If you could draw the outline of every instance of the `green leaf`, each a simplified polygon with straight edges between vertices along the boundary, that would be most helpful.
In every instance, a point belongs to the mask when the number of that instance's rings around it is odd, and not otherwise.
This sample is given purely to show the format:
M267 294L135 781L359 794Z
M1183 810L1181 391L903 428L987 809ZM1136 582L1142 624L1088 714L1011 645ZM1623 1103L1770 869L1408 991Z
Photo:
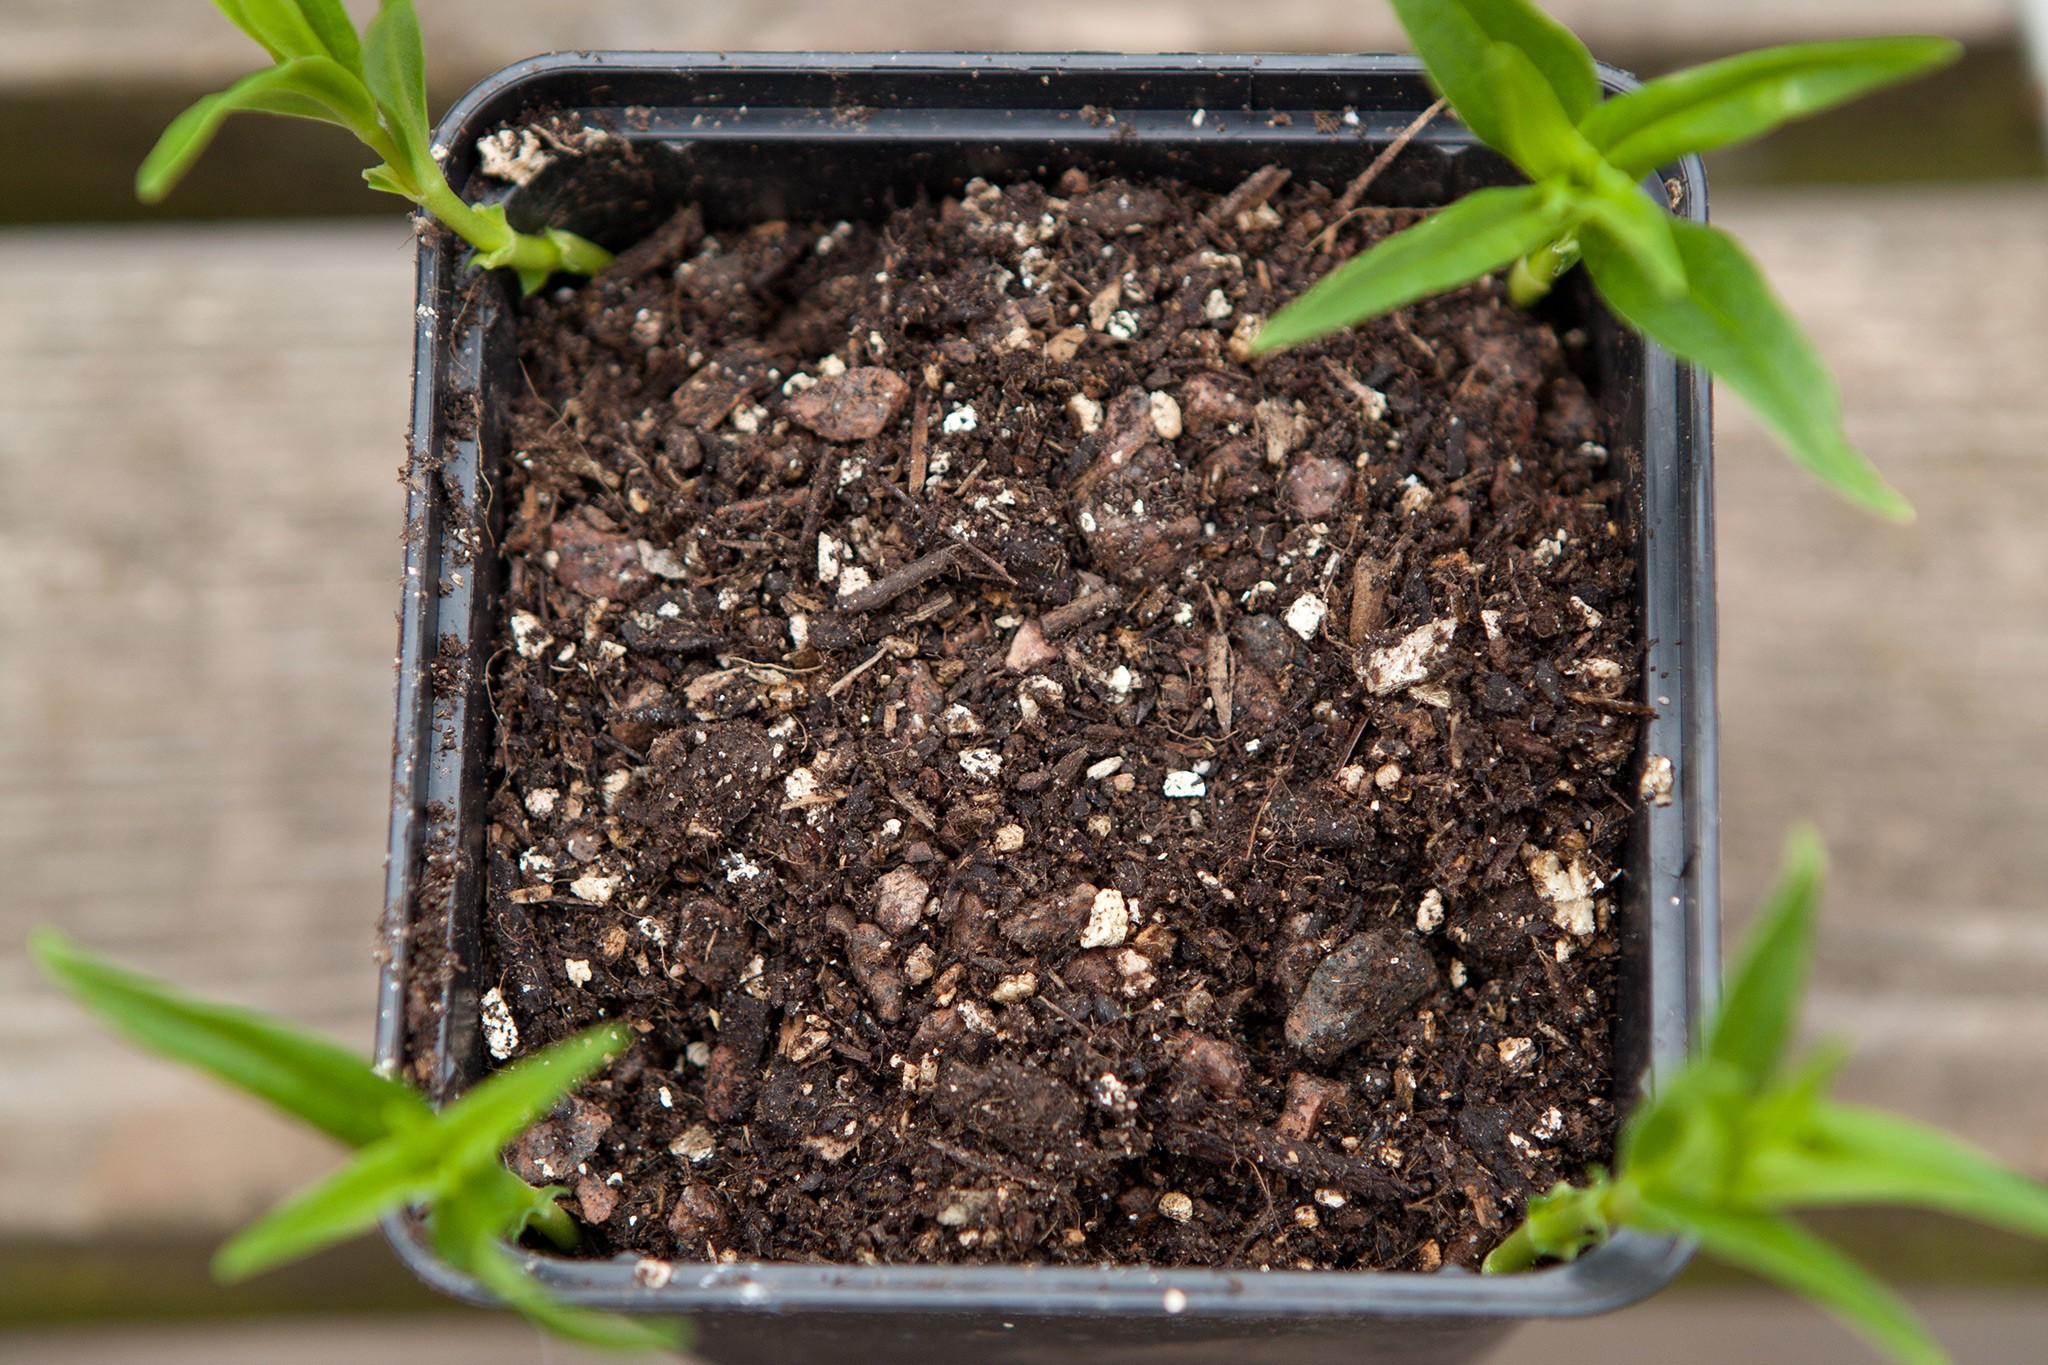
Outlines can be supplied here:
M1660 298L1668 302L1684 298L1687 282L1685 265L1674 231L1675 218L1633 181L1609 165L1599 163L1593 175L1594 190L1586 197L1586 217L1599 225L1624 250Z
M1740 1176L1750 1109L1746 1085L1735 1069L1710 1061L1696 1061L1677 1070L1628 1118L1617 1146L1617 1163L1621 1178L1647 1190L1669 1190L1682 1197L1712 1201L1721 1201Z
M198 1068L300 1119L350 1146L362 1147L388 1136L395 1121L427 1122L432 1114L424 1100L403 1084L378 1074L366 1060L331 1042L275 1017L249 1009L198 1000L163 982L119 966L56 931L40 930L29 939L32 953L54 982L116 1031L145 1049Z
M441 173L432 158L423 46L418 20L411 0L383 0L379 12L365 31L363 53L365 83L385 116L385 124L409 164L411 174L422 182Z
M1456 0L1391 0L1393 9L1424 64L1431 81L1476 137L1498 150L1506 151L1507 139L1485 66L1489 37L1466 6Z
M263 112L337 124L366 139L378 135L376 112L362 84L339 63L325 55L292 59L276 67L249 75L223 92L202 99L178 116L165 130L137 173L137 194L145 203L158 203L174 188L210 143L222 122L234 112Z
M444 1184L441 1159L444 1144L440 1124L430 1124L394 1135L367 1148L335 1174L279 1204L235 1236L214 1256L213 1269L216 1278L232 1283L366 1232L383 1216L438 1195Z
M1689 283L1685 298L1661 297L1632 257L1599 226L1589 224L1580 236L1584 260L1603 296L1626 321L1679 356L1706 367L1736 390L1802 465L1845 496L1887 518L1907 520L1912 509L1846 438L1835 383L1815 348L1774 296L1758 269L1732 238L1709 226L1669 221Z
M362 173L363 178L370 188L402 197L417 202L421 193L402 174L388 165L379 165L365 169Z
M440 1171L451 1177L496 1163L500 1150L628 1044L628 1033L618 1025L601 1025L584 1031L493 1074L440 1114L437 1126Z
M1735 1069L1744 1079L1752 1095L1777 1076L1797 1023L1797 1014L1810 970L1814 933L1826 870L1826 855L1816 830L1803 825L1790 834L1780 874L1740 952L1707 1035L1706 1055Z
M1791 45L1751 52L1667 75L1594 107L1579 126L1591 143L1631 177L1639 178L1683 156L1748 140L1783 124L1847 102L1872 90L1918 76L1956 60L1962 47L1949 39L1928 37L1885 37L1871 39Z
M1652 1231L1695 1237L1710 1254L1775 1282L1825 1307L1905 1365L1947 1365L1948 1356L1908 1307L1862 1266L1790 1220L1774 1214L1717 1208L1701 1203L1645 1201L1630 1218Z
M329 55L328 47L295 0L214 0L217 8L239 28L260 45L277 61L320 55Z
M1600 87L1591 57L1577 37L1527 0L1392 0L1393 7L1435 84L1475 135L1504 153L1512 133L1506 114L1497 107L1486 69L1486 51L1490 43L1504 43L1520 51L1539 72L1570 119L1576 124L1599 100Z
M1759 1205L1788 1208L1873 1203L1913 1205L1967 1217L2020 1234L2048 1240L2048 1188L2004 1167L1985 1152L1945 1133L1901 1117L1856 1106L1823 1101L1794 1140L1763 1145L1753 1157L1745 1193Z
M478 1172L500 1170L500 1150L626 1043L624 1029L609 1024L581 1032L490 1077L428 1124L408 1128L370 1147L332 1177L284 1202L236 1237L216 1256L215 1273L225 1279L239 1279L364 1232L386 1213L466 1187L501 1194L507 1221L526 1215L533 1191L515 1180L515 1193L476 1179Z
M1464 6L1491 40L1508 44L1521 51L1544 77L1567 115L1576 122L1596 105L1602 93L1595 65L1585 45L1572 31L1527 0L1461 0Z
M330 56L353 73L360 75L362 69L361 46L354 24L340 0L295 0L307 24L315 33Z
M604 1350L627 1352L659 1352L673 1354L687 1350L691 1339L687 1322L641 1322L621 1314L588 1311L563 1304L494 1242L473 1250L466 1267L478 1280L533 1324L563 1340Z
M428 1215L436 1252L449 1264L468 1272L532 1322L563 1339L606 1349L679 1352L687 1347L687 1338L681 1325L638 1322L621 1315L584 1311L564 1305L505 1251L500 1239L516 1236L535 1192L514 1179L509 1186L494 1180L488 1170L452 1189Z
M1572 218L1569 198L1549 186L1480 189L1374 246L1332 271L1268 322L1252 344L1258 352L1296 345L1436 293L1459 287L1550 242L1568 228Z
M1599 169L1599 155L1579 132L1549 84L1523 52L1507 43L1490 43L1485 54L1485 65L1502 125L1503 151L1532 179L1589 179Z

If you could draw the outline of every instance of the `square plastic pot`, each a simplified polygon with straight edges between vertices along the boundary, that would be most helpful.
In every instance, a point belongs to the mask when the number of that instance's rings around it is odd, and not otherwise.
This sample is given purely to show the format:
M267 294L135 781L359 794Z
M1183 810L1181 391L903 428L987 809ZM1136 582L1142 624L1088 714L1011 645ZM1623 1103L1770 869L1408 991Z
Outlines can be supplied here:
M561 159L508 199L515 225L554 223L622 248L693 200L714 228L773 218L875 218L922 195L957 194L968 178L1050 177L1073 165L1095 174L1170 175L1220 192L1269 161L1333 187L1345 184L1433 98L1412 57L801 54L573 54L523 62L482 83L449 114L439 133L453 184L479 198L503 197L504 186L474 179L477 138L538 111L569 111L635 149ZM1642 1298L1671 1280L1691 1254L1685 1245L1626 1232L1574 1264L1525 1275L996 1266L733 1264L533 1257L537 1272L566 1299L586 1306L696 1318L700 1354L715 1361L1012 1361L1445 1362L1475 1359L1524 1317L1599 1313ZM518 370L508 279L479 279L438 233L419 250L416 373L378 1058L447 1096L482 1074L478 1020L484 795L492 743L484 679L493 650L500 501L492 495ZM1609 447L1629 477L1645 649L1643 753L1672 761L1669 800L1638 809L1619 892L1618 1104L1628 1105L1646 1070L1678 1063L1713 989L1718 895L1710 405L1706 377L1626 332L1569 279L1564 299L1598 340ZM1432 206L1515 174L1448 117L1429 126L1374 187L1377 202ZM410 1221L387 1225L400 1254L429 1284L479 1299L478 1288L434 1259ZM1660 175L1679 213L1704 220L1705 184L1691 159ZM1623 73L1602 70L1610 91L1633 84Z

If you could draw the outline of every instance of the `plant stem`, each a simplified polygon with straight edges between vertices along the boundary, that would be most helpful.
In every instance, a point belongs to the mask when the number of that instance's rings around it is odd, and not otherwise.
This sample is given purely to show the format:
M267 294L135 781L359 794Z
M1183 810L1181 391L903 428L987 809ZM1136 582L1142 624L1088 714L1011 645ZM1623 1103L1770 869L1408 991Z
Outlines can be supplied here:
M566 1211L550 1199L537 1201L532 1220L534 1228L558 1247L566 1250L574 1248L580 1240L578 1230L574 1221Z
M1528 1222L1524 1221L1483 1260L1483 1274L1511 1274L1531 1270L1543 1258L1536 1247Z
M519 233L503 222L502 217L482 213L466 202L437 174L423 188L414 200L489 259L489 266L513 269L532 288L551 274L565 273L589 276L601 271L613 259L610 252L574 234L554 228L542 234Z
M1556 281L1576 264L1579 258L1579 248L1575 237L1568 236L1548 244L1516 261L1510 272L1508 286L1511 301L1519 307L1530 308L1547 296Z

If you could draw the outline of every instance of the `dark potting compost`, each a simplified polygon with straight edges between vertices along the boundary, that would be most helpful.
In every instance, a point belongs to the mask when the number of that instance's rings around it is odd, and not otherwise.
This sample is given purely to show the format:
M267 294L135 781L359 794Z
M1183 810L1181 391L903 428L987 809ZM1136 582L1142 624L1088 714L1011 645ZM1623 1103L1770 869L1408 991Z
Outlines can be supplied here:
M480 987L487 1050L506 1060L605 1018L629 1023L636 1046L513 1150L522 1177L570 1186L594 1256L632 1250L663 1258L1428 1269L1477 1263L1534 1193L1612 1156L1616 950L1607 921L1637 793L1638 594L1624 473L1602 447L1590 341L1567 319L1517 311L1490 279L1293 352L1253 359L1246 343L1263 317L1415 212L1358 207L1271 170L1218 197L1165 181L987 185L868 224L774 222L712 233L688 210L586 288L550 291L523 305L508 463L493 490L506 516L500 639L486 679L494 729Z

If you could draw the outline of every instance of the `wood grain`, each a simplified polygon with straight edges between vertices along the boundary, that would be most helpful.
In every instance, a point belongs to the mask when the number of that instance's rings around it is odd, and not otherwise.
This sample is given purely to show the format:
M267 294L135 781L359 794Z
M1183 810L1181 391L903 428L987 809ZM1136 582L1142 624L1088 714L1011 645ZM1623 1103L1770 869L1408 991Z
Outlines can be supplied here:
M1200 51L1388 51L1406 48L1388 7L1349 0L1303 0L1286 6L1248 6L1233 0L963 0L942 6L925 0L867 0L854 6L826 0L747 0L705 5L655 4L645 0L596 0L572 6L549 0L438 0L420 7L435 70L448 78L472 78L537 52L603 48L685 51L818 49ZM11 0L0 8L0 89L102 83L223 84L253 68L256 50L208 5L190 0ZM1551 0L1546 7L1581 34L1595 52L1729 51L1780 41L1901 32L1940 33L1967 39L2009 39L2017 23L2010 0ZM360 1L349 6L360 18L375 7Z
M18 947L29 926L51 922L195 987L282 1009L356 1044L368 1039L390 729L389 694L411 305L409 244L402 232L373 227L21 230L0 235L0 961L0 1236L87 1235L172 1221L224 1228L320 1168L320 1145L102 1037L34 978ZM1838 864L1812 1021L1863 1042L1849 1081L1855 1095L1944 1120L2012 1159L2048 1171L2048 539L2048 190L2018 188L1739 198L1717 208L1747 238L1841 373L1854 431L1922 511L1913 527L1885 527L1840 506L1790 467L1734 401L1720 403L1727 873L1731 918L1766 886L1787 824L1817 818Z

